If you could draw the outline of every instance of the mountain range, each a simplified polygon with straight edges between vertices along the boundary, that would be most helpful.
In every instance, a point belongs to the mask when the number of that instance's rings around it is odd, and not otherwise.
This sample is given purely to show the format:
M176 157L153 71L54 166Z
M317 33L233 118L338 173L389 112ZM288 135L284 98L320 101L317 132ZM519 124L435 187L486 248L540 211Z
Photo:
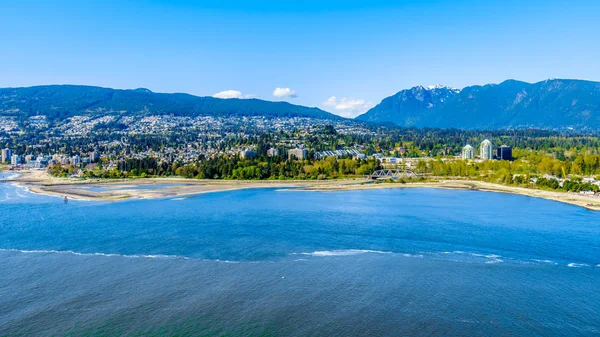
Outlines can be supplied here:
M338 120L343 118L317 108L313 108L296 105L285 102L274 102L255 99L222 99L211 97L201 97L179 93L170 94L162 93L155 93L147 89L123 90L99 87L72 85L50 85L19 88L0 88L0 116L7 115L28 117L38 115L44 115L51 120L59 120L78 115L100 116L107 115L161 115L192 116L255 116L278 117L305 117L332 120Z
M393 123L402 127L418 127L476 129L507 129L530 128L562 130L600 130L600 82L560 79L552 79L536 83L508 80L501 83L455 89L439 85L429 87L417 86L383 99L381 103L355 119L359 121L382 123ZM225 116L305 117L329 120L342 120L343 118L317 108L295 105L285 102L274 102L257 99L222 99L211 97L201 97L180 93L170 94L153 92L147 89L124 90L80 85L49 85L19 88L0 88L0 116L28 117L43 114L50 120L60 120L79 115L97 116L112 115L130 116L134 115Z
M358 120L374 122L391 122L403 127L425 127L471 129L498 129L521 128L600 130L600 82L577 80L551 79L533 84L514 80L508 80L501 83L466 87L460 90L438 85L430 87L417 86L407 90L403 90L382 100L382 102L357 118Z

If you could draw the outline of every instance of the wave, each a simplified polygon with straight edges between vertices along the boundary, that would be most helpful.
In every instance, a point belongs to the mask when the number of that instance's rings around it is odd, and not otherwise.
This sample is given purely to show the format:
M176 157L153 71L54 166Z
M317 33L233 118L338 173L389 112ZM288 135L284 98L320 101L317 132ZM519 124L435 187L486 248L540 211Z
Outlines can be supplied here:
M291 192L306 191L310 191L303 188L304 187L293 186L289 186L287 187L283 187L275 189L274 188L274 192Z
M501 256L493 254L489 254L484 256L484 257L489 260L484 263L488 264L492 264L501 263L505 261L502 258L501 260Z
M407 257L422 258L426 257L422 254L413 254L403 253L402 256Z
M8 249L0 249L1 252L14 252L28 254L67 254L79 256L96 256L113 257L136 258L168 259L189 259L188 257L176 255L164 255L160 254L154 255L132 255L112 253L101 253L97 252L93 253L82 253L69 250L64 251L56 250L30 250Z
M18 184L14 183L13 186L15 186L15 190L14 191L16 195L20 198L24 198L30 196L31 193L28 187L24 186L16 185ZM23 192L23 194L21 193L19 192Z
M92 253L82 253L69 250L62 251L60 250L30 250L8 249L0 249L0 252L10 252L28 254L66 254L78 256L94 256L109 257L132 258L155 259L168 259L189 260L204 261L209 262L232 263L240 263L240 261L225 260L217 259L211 259L193 258L180 255L152 254L130 255L126 254L110 253L102 253L98 252Z
M540 263L548 264L552 264L556 265L557 263L551 260L543 259L545 260L539 259L532 259L531 261L537 262Z
M503 261L502 256L494 254L487 254L471 252L459 251L444 251L440 252L423 253L434 258L459 262L479 262L482 260L487 264L493 264L505 262Z
M21 175L17 173L7 174L3 178L1 172L0 174L0 181L4 180L13 179L14 179L20 176Z
M566 266L574 268L589 267L589 265L584 263L570 263Z
M352 255L367 254L393 254L413 258L429 258L461 262L483 262L487 264L495 264L504 262L502 256L494 254L482 254L470 252L459 251L429 252L407 253L386 251L370 250L348 249L344 250L334 250L294 253L289 255L301 255L317 257L354 256ZM452 258L452 256L456 256L456 258Z
M308 252L298 253L291 253L294 255L304 255L320 257L335 256L350 256L355 255L372 253L373 254L391 254L391 252L378 251L374 250L368 250L346 249L348 250L343 250L321 251Z
M492 264L501 263L507 261L511 263L522 264L553 265L553 266L564 265L553 260L547 259L523 259L516 257L505 257L500 255L461 251L441 251L439 252L421 252L427 256L436 259L453 261L458 262L482 262L488 264ZM567 266L572 268L589 267L594 266L586 263L568 263ZM600 268L600 264L595 266Z
M487 261L486 260L485 264L495 264L504 262L504 260L500 259L492 259Z
M5 188L2 188L3 196L4 197L0 202L19 199L28 198L32 196L33 194L27 186L22 186L15 182L7 184ZM2 181L0 178L0 182ZM7 187L10 186L10 188Z
M317 257L336 257L353 256L363 254L393 254L405 257L414 258L430 258L458 262L474 263L497 264L505 262L502 256L494 254L488 254L468 253L462 252L458 255L473 257L468 259L461 258L455 259L446 256L456 252L437 252L429 253L423 252L416 254L401 253L386 251L352 249L337 250L291 253L288 255L297 255ZM252 263L269 262L268 260L262 261L244 261L213 259L197 258L178 255L156 254L129 254L107 253L96 252L92 253L85 253L68 250L42 250L0 249L0 252L9 252L27 254L66 254L78 256L92 256L109 257L130 258L153 259L189 260L210 262L229 263L235 264L240 263ZM551 260L534 259L528 260L509 259L509 262L518 263L532 263L532 261L540 264L557 265L559 264ZM573 263L567 263L567 267L576 268L590 267L594 265L583 263ZM306 259L298 258L293 261L309 261ZM600 263L594 266L600 268ZM441 258L442 255L446 257Z

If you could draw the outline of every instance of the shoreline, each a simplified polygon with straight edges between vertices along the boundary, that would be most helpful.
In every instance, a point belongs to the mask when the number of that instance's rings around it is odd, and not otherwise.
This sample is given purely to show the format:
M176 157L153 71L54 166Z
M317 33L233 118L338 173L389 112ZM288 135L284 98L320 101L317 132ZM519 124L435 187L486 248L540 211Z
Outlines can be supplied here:
M196 180L181 178L152 178L101 180L77 180L69 178L60 178L52 177L44 171L20 171L18 177L7 180L21 186L26 187L33 193L57 196L66 196L70 199L78 200L117 201L135 198L140 199L153 199L190 196L199 194L257 188L294 188L299 191L316 191L320 192L402 188L432 188L466 190L514 194L556 201L581 207L595 211L600 211L600 198L565 192L550 191L503 185L479 181L450 179L431 182L395 183L380 182L376 183L359 178L335 180L291 180L287 181L271 180Z

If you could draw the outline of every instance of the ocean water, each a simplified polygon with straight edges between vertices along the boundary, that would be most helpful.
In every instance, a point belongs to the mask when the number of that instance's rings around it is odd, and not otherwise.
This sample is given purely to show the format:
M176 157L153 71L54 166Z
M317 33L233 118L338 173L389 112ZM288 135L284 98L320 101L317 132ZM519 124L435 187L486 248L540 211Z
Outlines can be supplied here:
M600 336L600 213L556 202L508 194L430 189L400 189L334 192L309 192L275 189L257 189L203 194L191 197L113 202L78 201L33 194L10 183L0 183L0 336L200 336L204 335L329 336L509 336Z

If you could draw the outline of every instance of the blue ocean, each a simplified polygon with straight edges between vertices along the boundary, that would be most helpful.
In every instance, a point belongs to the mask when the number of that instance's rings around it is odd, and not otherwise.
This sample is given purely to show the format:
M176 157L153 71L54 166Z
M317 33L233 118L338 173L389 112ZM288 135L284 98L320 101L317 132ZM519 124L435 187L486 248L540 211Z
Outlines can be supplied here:
M600 336L600 213L557 202L509 194L433 189L388 189L333 192L309 192L292 189L251 189L156 200L130 200L118 202L77 201L36 194L10 183L0 183L0 336L389 336Z

